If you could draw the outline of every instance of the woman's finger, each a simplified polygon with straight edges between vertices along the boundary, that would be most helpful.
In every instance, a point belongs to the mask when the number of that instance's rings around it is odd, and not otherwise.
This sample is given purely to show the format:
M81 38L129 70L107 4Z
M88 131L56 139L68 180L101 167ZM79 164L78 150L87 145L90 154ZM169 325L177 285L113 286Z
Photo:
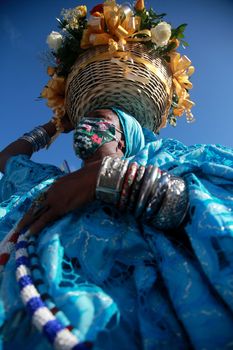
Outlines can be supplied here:
M19 232L23 230L25 228L31 225L34 221L38 219L38 217L48 210L48 205L44 205L39 208L37 207L33 204L18 223L16 227L16 231Z
M16 227L16 231L19 232L23 230L25 228L32 224L32 223L35 219L33 214L34 210L34 206L32 205L29 209L24 215L20 221L18 223Z
M43 214L34 222L30 226L28 230L29 232L29 234L35 235L41 232L47 225L56 220L60 217L60 215L56 213L55 213L53 209L50 209Z

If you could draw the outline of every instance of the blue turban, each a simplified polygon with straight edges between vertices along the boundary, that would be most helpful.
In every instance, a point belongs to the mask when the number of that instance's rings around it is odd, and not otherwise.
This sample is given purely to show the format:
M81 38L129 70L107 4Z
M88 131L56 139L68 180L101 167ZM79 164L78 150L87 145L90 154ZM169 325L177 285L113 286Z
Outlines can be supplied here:
M150 140L151 141L155 141L156 139L155 134L149 130L141 127L141 126L137 120L133 117L125 112L117 108L114 107L110 109L113 110L117 115L119 119L122 129L124 133L125 141L125 145L126 149L124 154L126 158L131 157L137 154L140 150L144 148L145 144L146 143Z

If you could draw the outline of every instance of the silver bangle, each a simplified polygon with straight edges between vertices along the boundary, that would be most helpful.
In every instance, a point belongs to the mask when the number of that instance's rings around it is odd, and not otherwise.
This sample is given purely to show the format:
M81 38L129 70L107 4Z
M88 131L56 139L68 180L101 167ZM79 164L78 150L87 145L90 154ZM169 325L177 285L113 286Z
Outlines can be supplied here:
M26 133L18 139L20 140L24 140L28 142L32 145L33 152L36 152L43 148L44 148L50 143L51 139L47 132L43 127L39 126L35 128L31 131L32 132Z
M132 186L132 190L129 199L129 203L128 207L129 211L134 212L134 208L135 209L139 194L139 191L141 187L141 183L142 184L145 171L146 167L141 165L138 169L137 172L136 177Z
M117 157L113 158L107 155L103 160L99 174L97 179L96 192L96 198L103 201L107 203L115 204L116 205L119 201L124 179L128 166L128 160L124 160Z
M162 203L168 189L169 183L171 177L168 173L164 172L163 172L158 179L154 185L153 189L143 216L146 220L149 220L152 216L154 217L158 211Z
M153 189L157 182L160 176L160 172L159 168L155 166L149 165L146 169L143 180L140 190L136 207L135 212L135 217L137 218L142 215L143 212Z
M186 185L185 181L181 178L173 176L171 176L168 185L164 199L159 210L151 220L152 224L157 228L161 230L166 230L176 228L182 223L186 215L189 205L188 194Z

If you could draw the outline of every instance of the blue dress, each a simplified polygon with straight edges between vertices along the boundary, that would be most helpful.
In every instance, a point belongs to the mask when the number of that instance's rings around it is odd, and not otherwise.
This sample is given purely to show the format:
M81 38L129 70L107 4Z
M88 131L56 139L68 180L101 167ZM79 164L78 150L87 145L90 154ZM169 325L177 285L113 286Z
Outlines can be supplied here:
M188 187L190 206L186 220L180 229L164 232L159 231L153 226L137 221L129 214L120 214L114 207L95 201L86 207L72 212L44 229L37 239L35 248L40 264L47 293L52 296L54 303L67 317L81 340L94 341L94 350L110 350L201 349L233 349L233 155L233 151L218 145L197 145L188 147L177 141L169 139L157 140L149 137L144 129L145 145L130 159L143 165L154 164L165 170L186 180ZM60 169L50 165L38 164L32 161L26 156L21 155L12 158L8 161L5 174L0 183L0 240L6 235L29 207L33 199L57 177L63 175ZM29 349L44 350L51 349L52 345L35 329L21 301L15 274L15 257L14 251L1 275L0 288L0 330L2 349Z

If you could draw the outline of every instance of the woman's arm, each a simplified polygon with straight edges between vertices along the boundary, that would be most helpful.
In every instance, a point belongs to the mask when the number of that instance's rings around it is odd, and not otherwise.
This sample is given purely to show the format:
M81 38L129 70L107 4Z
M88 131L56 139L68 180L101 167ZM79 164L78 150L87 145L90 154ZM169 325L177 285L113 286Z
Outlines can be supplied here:
M21 139L17 139L17 140L8 145L7 147L0 152L0 170L3 174L4 173L6 164L8 160L10 157L22 154L31 157L33 153L33 148L31 143L25 140ZM54 136L56 132L56 128L54 124L51 121L41 126L45 129L45 130L50 138Z
M6 164L8 160L10 157L22 154L31 157L34 152L33 149L33 144L26 140L22 139L17 139L17 140L8 145L7 147L0 152L0 172L4 173ZM56 128L55 124L52 120L47 123L43 125L41 125L42 127L45 131L50 139L53 138L57 131ZM61 122L63 130L62 132L65 133L69 133L74 128L69 119L67 115L66 115L62 118Z
M33 203L31 207L18 224L16 231L19 232L26 228L32 234L37 234L49 224L75 209L82 207L95 199L95 191L98 175L102 161L95 161L72 173L66 175L58 179Z

